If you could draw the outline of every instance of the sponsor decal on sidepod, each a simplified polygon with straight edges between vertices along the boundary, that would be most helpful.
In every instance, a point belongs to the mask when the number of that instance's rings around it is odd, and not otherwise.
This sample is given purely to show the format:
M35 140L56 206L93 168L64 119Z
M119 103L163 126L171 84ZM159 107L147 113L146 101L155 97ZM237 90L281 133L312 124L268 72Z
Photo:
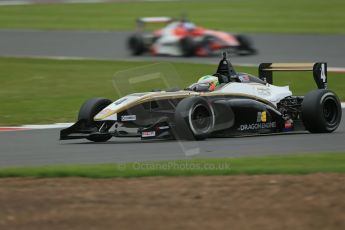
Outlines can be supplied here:
M121 121L135 121L136 119L136 115L123 115L125 116L121 116Z
M154 137L156 135L155 131L144 131L146 132L142 132L142 137Z
M247 124L239 125L241 126L237 129L241 131L251 130L268 129L272 128L276 128L276 122L269 122L267 123L257 123Z

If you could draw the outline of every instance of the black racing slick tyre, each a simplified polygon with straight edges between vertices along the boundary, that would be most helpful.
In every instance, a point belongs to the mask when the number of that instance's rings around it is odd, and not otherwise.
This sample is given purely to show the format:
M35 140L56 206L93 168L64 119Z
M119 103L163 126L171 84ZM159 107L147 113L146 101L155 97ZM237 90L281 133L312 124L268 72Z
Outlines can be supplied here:
M302 104L302 120L306 129L307 130L312 133L329 133L335 131L338 127L340 123L342 114L341 105L339 99L334 92L324 89L319 89L309 92L304 98Z
M131 53L131 54L136 56L141 55L145 52L145 48L144 39L141 35L137 34L136 35L132 35L128 40L128 48L130 49Z
M253 55L257 53L257 50L253 48L252 42L250 38L248 36L244 35L236 35L236 37L238 41L240 44L237 51L238 55Z
M108 99L102 98L94 98L87 100L81 107L79 111L78 120L83 120L86 122L86 126L89 127L94 128L94 127L98 129L102 124L102 122L98 122L93 120L94 116L110 104L112 103L112 101ZM110 135L92 135L86 138L88 139L88 140L96 142L104 142L108 140L113 136Z
M186 57L194 56L196 49L196 44L192 37L187 36L187 37L182 38L180 41L180 48L182 52L182 55Z
M191 140L202 140L208 137L209 134L211 133L215 123L215 117L213 109L205 99L201 97L188 97L179 102L176 108L175 113L175 123L174 134L176 139Z

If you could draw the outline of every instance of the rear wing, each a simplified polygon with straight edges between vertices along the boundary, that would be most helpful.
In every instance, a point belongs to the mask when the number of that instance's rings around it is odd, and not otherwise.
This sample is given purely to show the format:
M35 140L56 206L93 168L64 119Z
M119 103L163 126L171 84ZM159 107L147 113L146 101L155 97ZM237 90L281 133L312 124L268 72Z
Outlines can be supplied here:
M136 19L137 27L139 30L143 30L145 24L155 24L162 23L166 24L172 22L173 20L172 18L168 17L144 17Z
M327 87L327 63L323 62L318 62L316 63L261 63L258 70L259 72L259 78L264 81L270 84L274 83L273 82L273 76L272 72L277 71L311 71L313 72L313 76L316 84L319 89L326 89Z

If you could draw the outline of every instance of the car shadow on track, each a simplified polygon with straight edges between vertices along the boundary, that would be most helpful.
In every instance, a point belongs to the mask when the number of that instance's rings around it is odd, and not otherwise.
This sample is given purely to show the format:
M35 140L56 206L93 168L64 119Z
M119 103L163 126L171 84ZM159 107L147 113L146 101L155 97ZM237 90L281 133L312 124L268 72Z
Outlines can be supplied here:
M198 143L208 141L206 142L213 141L221 141L242 138L256 138L280 136L284 135L288 136L295 135L303 135L307 134L312 135L314 135L310 133L305 131L299 131L301 132L281 133L260 134L252 135L241 136L223 137L214 137L206 139L207 140L197 141L179 140L179 141L172 139L158 139L146 140L142 140L139 138L133 138L131 139L127 138L124 140L120 140L125 138L119 138L116 140L112 140L105 142L95 142L84 140L82 141L84 142L76 142L60 143L63 145L98 145L119 144L146 144L167 143L177 143L175 144L182 143L190 144L193 143L197 144Z

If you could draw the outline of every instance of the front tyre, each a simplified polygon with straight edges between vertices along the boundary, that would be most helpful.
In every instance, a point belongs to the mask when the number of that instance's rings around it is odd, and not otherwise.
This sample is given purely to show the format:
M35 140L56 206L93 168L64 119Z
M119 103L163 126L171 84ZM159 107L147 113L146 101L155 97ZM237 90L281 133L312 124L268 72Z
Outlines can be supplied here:
M302 120L306 129L312 133L329 133L335 131L338 127L340 123L342 114L341 104L338 98L335 93L329 90L323 89L320 89L309 92L304 98L302 104Z
M94 121L94 116L110 104L112 103L112 101L108 99L102 98L93 98L88 100L81 106L78 117L78 120L83 120L86 122L86 126L92 128L96 128L98 131L102 124L102 122ZM104 142L108 140L113 136L104 134L101 135L93 134L86 138L91 141L98 142Z
M136 34L129 37L128 42L128 47L130 50L132 54L132 55L137 56L142 55L145 51L144 37L139 34Z
M211 133L215 123L215 118L213 109L204 98L200 97L188 97L179 102L176 108L175 113L175 135L176 139L195 140L202 140L206 138Z

